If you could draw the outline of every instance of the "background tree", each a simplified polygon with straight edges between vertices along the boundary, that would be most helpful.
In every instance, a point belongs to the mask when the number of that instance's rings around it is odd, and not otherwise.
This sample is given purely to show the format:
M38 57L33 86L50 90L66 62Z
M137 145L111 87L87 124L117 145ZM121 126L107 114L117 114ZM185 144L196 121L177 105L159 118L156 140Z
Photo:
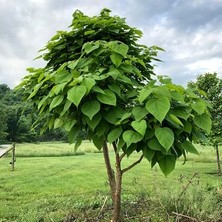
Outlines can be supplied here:
M67 141L67 136L64 130L62 129L51 130L47 130L44 134L40 135L40 127L33 129L32 126L34 122L38 119L38 117L33 109L33 104L29 101L22 101L22 94L23 94L22 90L16 91L12 90L5 84L0 84L0 143L17 142L24 142L47 141L57 141L61 140L63 141Z
M217 73L206 73L197 77L197 78L196 82L190 82L187 87L193 88L200 97L204 97L207 99L211 106L210 112L212 117L212 128L211 132L208 136L211 145L215 148L218 170L218 175L222 175L220 160L219 148L219 144L221 144L222 140L222 79L220 79L217 75ZM205 92L205 94L201 93L200 89L201 90Z
M99 16L88 17L78 10L74 13L70 31L60 31L51 39L43 50L44 52L40 57L47 61L47 66L38 69L28 68L29 73L18 87L24 89L24 97L34 103L39 112L39 117L45 120L45 129L62 127L67 131L70 144L75 142L75 150L81 143L84 135L94 143L97 148L103 151L114 209L112 217L113 222L122 221L121 212L121 202L122 178L123 174L139 163L144 157L150 161L153 167L157 162L165 175L169 174L174 169L176 159L187 152L198 153L191 141L199 138L201 129L209 132L211 123L206 103L192 92L186 90L182 87L171 83L170 79L163 77L153 80L153 69L152 60L156 60L157 51L161 49L156 46L148 47L137 43L138 39L142 36L142 32L127 25L124 19L117 16L111 17L109 9L104 9ZM140 159L125 168L122 167L122 160L135 152L141 153ZM115 155L115 165L111 165L108 147L108 143L112 144ZM192 107L193 103L201 103L203 107L199 110Z
M5 106L1 103L1 100L0 103L0 143L5 143L7 134L7 124L6 119L7 121L7 115Z

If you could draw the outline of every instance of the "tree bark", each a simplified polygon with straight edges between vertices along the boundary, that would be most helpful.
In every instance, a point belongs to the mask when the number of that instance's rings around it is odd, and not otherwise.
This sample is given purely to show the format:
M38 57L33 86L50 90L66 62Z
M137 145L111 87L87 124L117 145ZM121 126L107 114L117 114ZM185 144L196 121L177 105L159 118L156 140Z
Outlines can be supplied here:
M114 210L113 208L112 222L119 222L123 221L123 217L121 209L121 200L122 182L122 177L121 162L122 158L120 158L115 142L112 143L114 149L116 162L116 181L115 199L115 200L113 204Z
M108 147L106 141L105 141L103 145L103 151L104 159L106 167L108 178L111 194L113 204L115 201L115 193L116 187L115 174L111 166L109 155Z
M216 155L218 168L218 176L221 176L222 174L221 169L220 158L218 144L214 144L216 145L214 146L216 151Z

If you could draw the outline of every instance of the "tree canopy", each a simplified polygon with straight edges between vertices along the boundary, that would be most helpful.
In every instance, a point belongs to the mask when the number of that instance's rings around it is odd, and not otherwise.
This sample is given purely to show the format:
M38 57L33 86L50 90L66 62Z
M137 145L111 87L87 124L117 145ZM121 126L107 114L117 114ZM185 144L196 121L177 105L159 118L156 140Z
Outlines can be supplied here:
M47 61L47 66L37 69L29 68L30 75L26 76L19 87L25 89L26 99L34 101L42 118L50 112L50 117L46 119L46 126L50 128L63 127L68 131L70 143L76 143L76 148L82 143L81 132L86 131L88 138L92 140L98 149L102 148L104 141L117 144L118 149L129 155L134 151L141 152L154 165L158 162L165 175L174 169L176 158L187 152L198 153L191 142L200 136L200 129L210 132L211 121L207 109L207 104L190 90L186 90L181 86L173 84L169 78L159 77L157 81L153 79L153 67L151 61L156 59L157 51L162 49L156 46L148 47L137 43L138 39L142 36L142 32L127 25L124 19L115 16L111 18L109 10L104 9L99 16L89 17L78 11L74 13L70 31L60 31L49 41L40 57Z
M218 174L220 175L222 174L220 164L219 150L218 147L220 143L221 145L222 139L222 80L218 77L217 73L206 73L198 76L196 81L194 82L189 82L188 87L192 88L196 93L198 95L203 98L204 98L208 101L210 105L210 110L209 108L212 118L212 126L211 133L207 136L208 138L208 144L210 141L210 143L216 150L217 154L218 170Z

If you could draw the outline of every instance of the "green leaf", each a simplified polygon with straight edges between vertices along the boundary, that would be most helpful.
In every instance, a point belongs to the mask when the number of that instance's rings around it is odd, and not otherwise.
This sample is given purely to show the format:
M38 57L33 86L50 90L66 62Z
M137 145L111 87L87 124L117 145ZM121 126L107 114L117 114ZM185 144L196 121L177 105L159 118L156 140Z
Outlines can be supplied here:
M58 84L53 87L51 91L55 94L58 95L60 92L61 94L61 90L62 92L64 88L67 83L60 83L62 84Z
M45 98L44 96L38 104L38 111L43 105L44 104L45 106L45 103L48 98L46 95Z
M50 104L49 111L50 111L57 106L60 105L64 98L64 96L59 95L55 97L54 97L51 103Z
M144 147L143 150L143 154L148 161L151 161L154 156L155 152L155 151L148 148L149 147Z
M105 94L97 94L97 99L102 103L114 106L116 106L116 97L114 93L110 90L108 89L106 89L104 90Z
M121 75L120 71L117 69L112 69L114 68L110 69L110 71L106 74L109 76L110 76L115 80Z
M93 42L88 42L84 44L82 48L84 49L87 54L88 54L93 51L97 49L98 47L99 49L99 45L97 44L98 45L91 43ZM91 31L95 32L95 30L93 30Z
M161 98L154 99L154 98L147 101L146 105L146 109L161 123L165 117L168 112L170 108L170 103L168 98L166 97L159 97Z
M123 58L120 54L114 53L110 56L110 57L113 64L117 67L119 67L119 66L121 63Z
M184 141L181 145L182 148L188 152L199 155L199 153L192 143L186 140L187 141Z
M191 105L192 109L196 111L197 113L201 115L202 114L204 113L206 108L206 104L204 102L200 101L198 102L192 103Z
M160 128L160 127L155 129L155 135L161 145L168 151L172 146L174 142L174 134L172 130L170 128L166 127Z
M86 93L87 92L87 88L86 87L82 85L77 85L79 86L75 86L70 89L67 93L67 99L68 99L74 104L78 107L79 104L83 97Z
M73 78L73 74L66 70L61 70L61 71L56 73L55 78L55 83L58 84L66 82L68 82Z
M158 162L161 170L164 174L166 176L172 172L175 168L176 159L175 157L171 155L166 155L168 156L165 156L160 159L159 160Z
M131 124L134 129L135 130L143 136L144 136L146 131L147 125L145 120L140 120L142 121L133 121Z
M86 31L85 30L84 35L90 35L96 32L94 31L96 30L88 30L90 31Z
M96 113L98 113L100 109L100 103L96 100L92 100L94 101L89 101L84 103L81 108L81 112L82 111L84 115L88 116L91 121L93 117Z
M186 107L179 107L175 108L170 112L176 116L185 120L187 120L190 115L190 111L193 110L189 107L190 108Z
M91 121L88 117L86 117L86 121L89 126L92 130L94 130L100 122L100 121L102 118L100 114L99 113L95 115L92 119ZM103 135L102 133L100 136Z
M63 121L61 119L57 118L56 118L54 122L54 129L61 127L63 125Z
M182 122L180 121L181 120L174 115L172 114L169 115L170 119L171 119L176 123L181 126L183 127L184 126Z
M147 144L148 146L151 150L160 151L163 153L166 153L164 148L158 141L156 137L154 137L148 141Z
M96 83L94 79L90 78L85 78L82 83L82 85L86 86L87 90L87 95L89 93L92 88Z
M81 129L78 125L77 127L72 127L72 128L68 135L68 140L70 144L76 143L75 142L81 131Z
M97 149L100 150L101 150L101 149L103 146L104 142L104 138L103 137L99 137L95 135L93 138L93 142Z
M153 92L153 88L148 88L150 89L144 88L140 91L139 98L138 99L141 104L145 99L147 99L148 96Z
M200 128L204 130L208 133L210 133L211 130L211 126L212 122L209 116L210 115L208 115L204 113L205 114L200 115L196 115L194 118L194 123Z
M132 130L128 130L124 132L123 135L123 139L126 143L128 148L132 143L136 143L142 140L143 136L140 134Z
M75 119L71 119L73 120L70 120L67 122L66 123L64 126L64 128L68 133L72 128L77 122L77 120Z
M119 96L121 97L121 90L119 86L120 85L114 84L110 85L107 85L109 86L107 87Z
M124 112L126 113L122 113L122 115L120 119L116 124L116 125L123 124L121 123L125 122L125 120L127 120L131 117L131 113L129 112ZM120 113L119 117L121 115Z
M122 133L123 129L122 131L122 127L117 127L119 128L116 128L109 133L107 138L108 140L108 142L112 143L113 142L119 138Z
M70 107L72 103L71 101L67 99L64 106L63 110L60 114L60 116L64 115Z
M109 129L109 124L108 126L107 122L103 121L99 121L101 122L99 123L97 128L96 129L96 134L99 138L100 137L105 134L108 129Z
M132 144L128 147L127 148L126 150L123 151L127 154L127 158L128 157L135 151L136 151L137 146L134 142L134 144Z
M40 84L35 85L35 87L34 87L32 92L27 99L28 100L35 96L40 88L42 87L42 83L38 83Z
M105 94L104 90L102 90L98 85L97 87L96 85L92 87L92 91L103 94Z
M69 62L68 67L68 68L72 69L76 68L77 64L78 66L79 60L78 58L77 60Z
M109 42L109 47L115 52L123 56L124 57L126 57L127 53L129 48L128 45L115 41L111 41L113 42Z
M134 115L135 120L139 121L145 117L148 113L147 109L140 107L134 107L132 111L133 117Z
M192 126L190 122L186 121L184 124L184 128L183 128L185 132L190 133L192 132Z
M78 137L76 142L74 146L74 152L76 152L78 148L81 144L82 142L82 138Z

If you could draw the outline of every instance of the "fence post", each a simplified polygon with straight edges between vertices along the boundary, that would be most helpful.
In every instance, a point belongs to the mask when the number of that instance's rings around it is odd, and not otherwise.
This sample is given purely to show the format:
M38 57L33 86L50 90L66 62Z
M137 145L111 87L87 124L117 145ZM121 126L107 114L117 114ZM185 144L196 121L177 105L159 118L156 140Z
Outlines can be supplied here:
M12 171L14 171L14 167L16 159L15 156L15 143L13 143L12 146L12 163L11 161L12 167Z

